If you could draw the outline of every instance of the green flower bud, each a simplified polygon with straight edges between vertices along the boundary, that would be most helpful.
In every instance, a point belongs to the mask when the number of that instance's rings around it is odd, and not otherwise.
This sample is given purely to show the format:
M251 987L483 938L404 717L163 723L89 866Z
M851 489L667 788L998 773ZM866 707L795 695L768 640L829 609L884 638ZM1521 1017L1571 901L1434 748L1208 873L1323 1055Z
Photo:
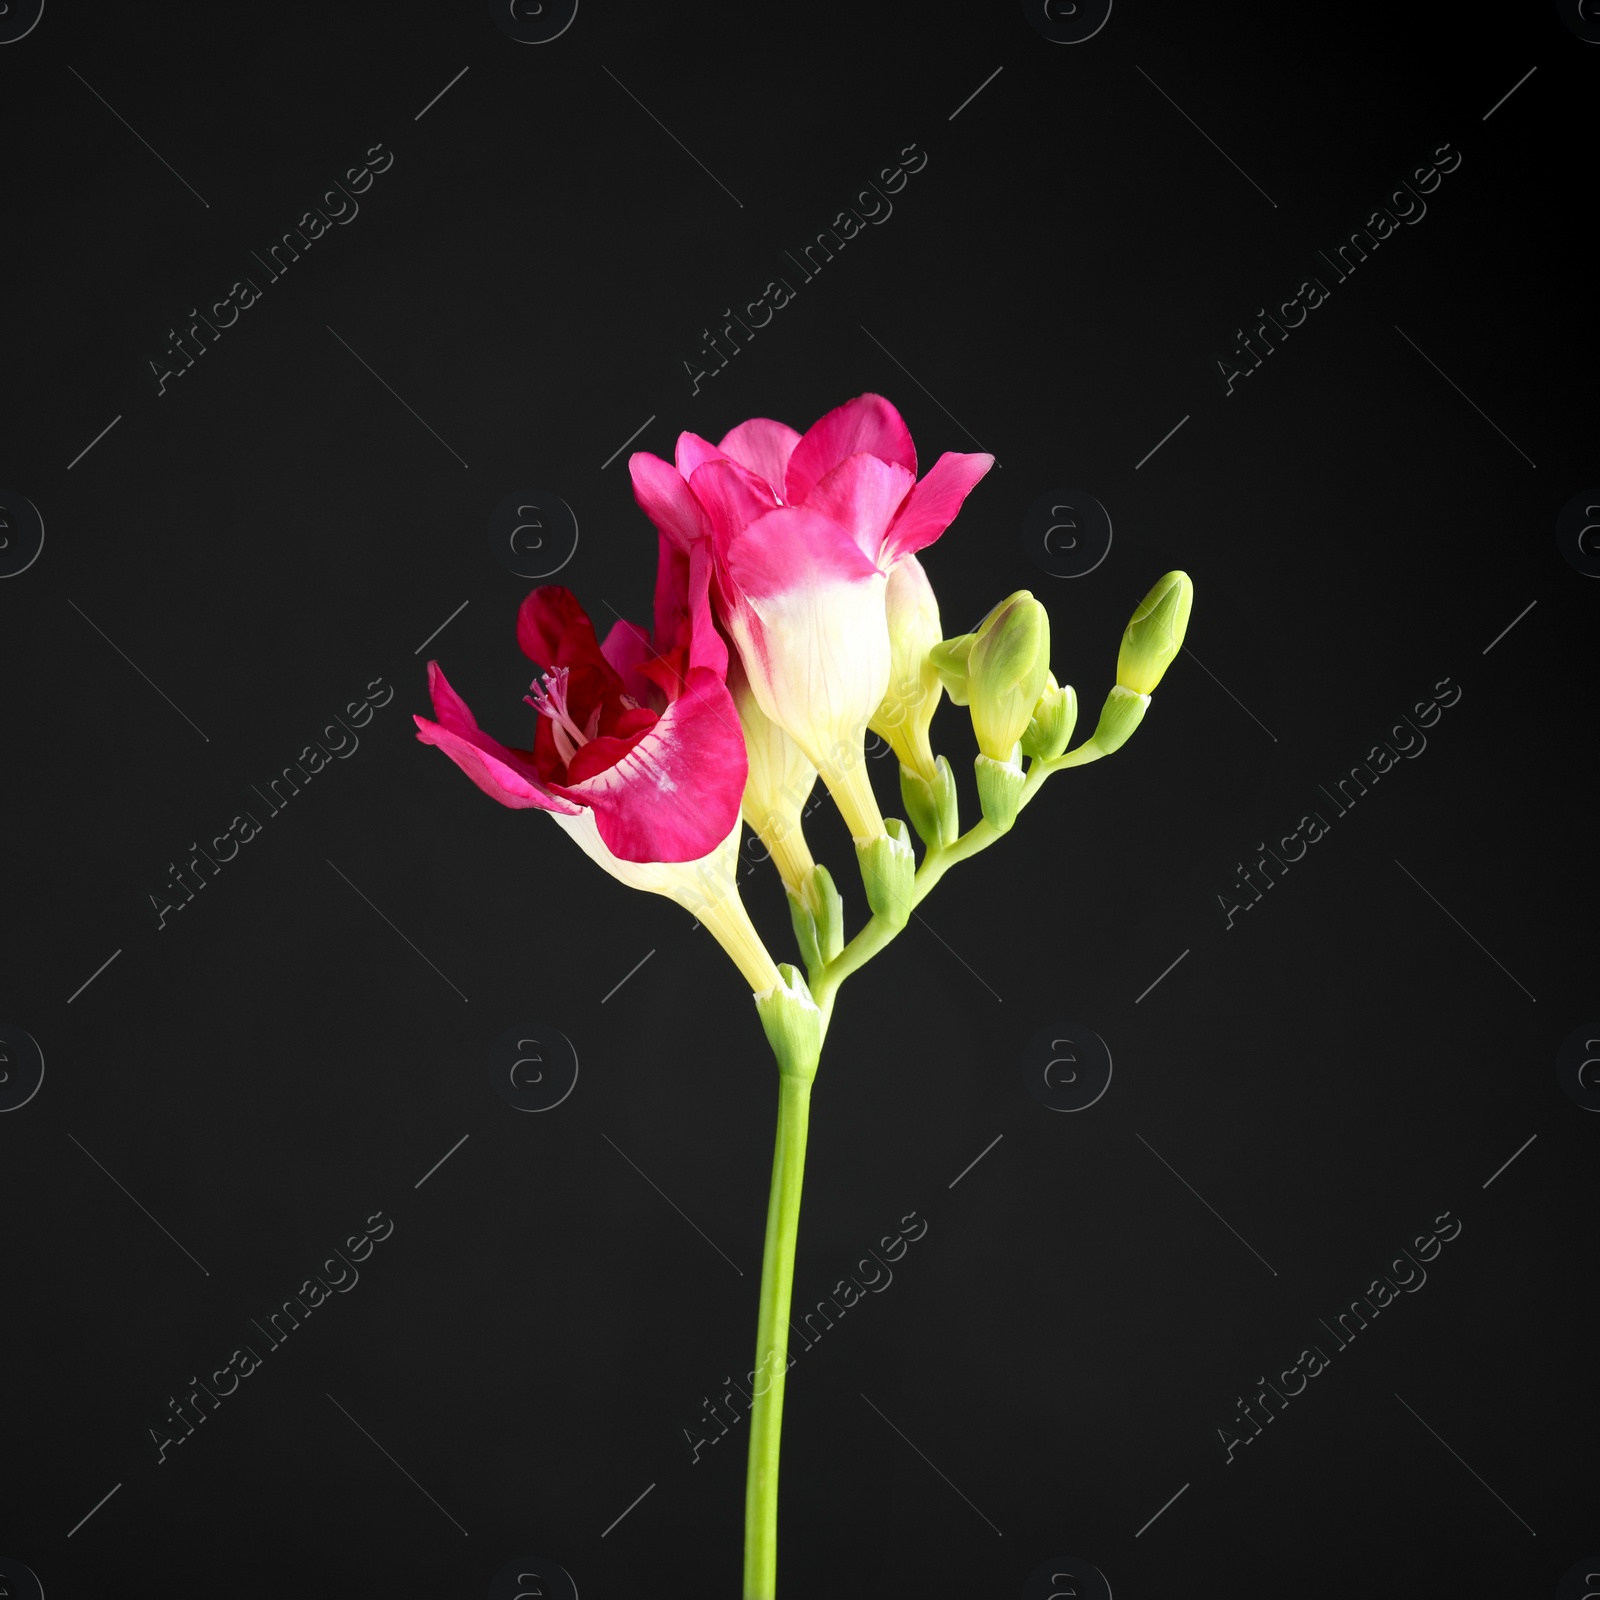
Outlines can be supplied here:
M819 946L825 962L830 962L838 956L844 944L844 916L842 898L826 868L819 864L814 868L807 886L807 898L817 925Z
M900 768L901 793L911 822L929 850L954 845L959 835L958 805L953 773L946 758L941 755L936 760L937 779L930 784L905 765Z
M802 881L799 892L789 891L789 906L795 934L808 970L814 976L838 955L843 945L843 914L842 899L825 867L819 865L814 866Z
M1048 761L1059 757L1065 750L1075 728L1077 716L1077 698L1073 686L1059 687L1052 673L1047 676L1046 686L1020 742L1024 755Z
M1105 754L1113 753L1127 742L1142 721L1150 702L1150 697L1119 685L1111 690L1102 709L1098 725L1093 736L1093 742Z
M968 704L967 679L967 661L970 650L977 637L974 632L939 642L930 649L929 660L936 670L953 705L964 706Z
M793 930L807 971L815 978L826 964L821 952L816 921L801 895L792 890L786 890Z
M984 818L999 834L1008 831L1014 822L1026 781L1025 774L1017 761L996 761L981 753L974 760L980 802Z
M1049 619L1044 607L1026 591L1019 591L987 619L970 651L967 664L968 688L973 725L981 752L995 762L1008 762L1030 721L1049 676Z
M915 862L909 831L903 821L897 818L886 818L884 836L857 843L856 848L866 896L871 910L895 928L903 927L909 919L914 886Z
M1030 591L1016 591L991 609L974 631L942 641L931 648L929 658L938 673L953 704L964 706L969 703L968 668L969 656L974 645L1007 607L1019 600L1032 599Z
M902 765L900 769L900 785L903 802L913 827L929 848L934 848L939 836L939 822L937 802L931 785L910 768Z
M759 1015L782 1075L814 1079L820 1054L822 1035L822 1018L804 978L791 963L782 963L778 965L779 982L769 989L754 995Z
M981 636L986 633L1000 615L1016 601L1032 598L1031 591L1021 590L1012 593L997 603L985 616L974 631L975 636Z
M1117 681L1120 686L1143 696L1152 693L1183 642L1192 606L1194 586L1186 573L1173 570L1159 579L1140 603L1122 637L1117 664Z

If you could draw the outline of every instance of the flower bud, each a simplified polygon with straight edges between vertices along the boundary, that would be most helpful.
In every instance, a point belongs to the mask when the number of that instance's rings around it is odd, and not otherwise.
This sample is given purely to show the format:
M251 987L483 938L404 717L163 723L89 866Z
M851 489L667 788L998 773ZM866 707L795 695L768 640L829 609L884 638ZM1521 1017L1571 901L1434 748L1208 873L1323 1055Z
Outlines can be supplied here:
M819 864L813 867L798 891L791 890L788 895L792 923L808 970L814 976L838 955L843 945L843 914L842 899L825 867Z
M1064 752L1074 730L1077 717L1077 699L1073 686L1059 687L1052 673L1047 675L1046 686L1020 742L1024 755L1044 760L1054 760Z
M878 838L857 842L856 849L866 895L871 910L895 928L903 927L909 919L914 889L915 863L909 832L904 821L889 817L885 822L886 833Z
M1150 697L1119 685L1111 690L1103 707L1092 741L1104 754L1111 754L1127 742L1142 721L1150 702Z
M1014 822L1027 778L1017 760L998 761L980 753L974 760L980 803L984 818L997 833L1007 832Z
M968 705L967 680L967 659L976 637L974 632L939 642L930 649L929 660L937 672L947 693L953 704L963 706Z
M779 981L772 987L755 995L759 1016L782 1075L814 1079L820 1054L822 1035L822 1019L805 979L791 963L780 963L778 969Z
M1162 576L1144 597L1123 635L1118 655L1117 681L1120 686L1143 696L1152 693L1183 642L1193 602L1193 585L1187 574L1174 570Z
M929 659L929 651L940 642L940 625L937 601L925 572L915 556L908 554L891 570L886 591L886 607L891 649L891 669L888 690L868 726L891 744L902 765L932 783L935 770L928 729L942 693L940 674Z
M844 918L842 898L826 868L818 864L812 871L806 887L805 896L817 926L819 950L825 962L831 962L840 954L844 941Z
M938 673L953 704L963 706L969 703L967 670L970 652L977 639L986 631L995 619L1013 600L1025 595L1028 591L1019 591L994 606L975 630L940 642L930 649L930 661Z
M1019 591L986 620L971 648L967 660L968 691L974 729L981 752L995 762L1010 762L1021 735L1026 731L1049 675L1049 619L1044 607L1026 591Z
M947 848L954 844L959 836L958 803L953 775L947 759L942 755L936 758L936 778L931 782L926 781L910 769L902 765L900 773L901 792L911 822L928 849Z

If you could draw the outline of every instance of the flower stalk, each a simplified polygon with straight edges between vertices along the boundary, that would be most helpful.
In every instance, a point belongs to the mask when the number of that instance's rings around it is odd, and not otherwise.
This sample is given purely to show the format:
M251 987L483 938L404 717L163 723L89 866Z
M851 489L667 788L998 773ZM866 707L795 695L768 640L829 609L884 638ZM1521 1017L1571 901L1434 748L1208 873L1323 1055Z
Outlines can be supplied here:
M780 1440L786 1375L789 1362L787 1344L812 1082L811 1076L787 1071L780 1072L778 1121L764 1247L753 1385L745 1511L744 1600L775 1600L777 1569L777 1516Z

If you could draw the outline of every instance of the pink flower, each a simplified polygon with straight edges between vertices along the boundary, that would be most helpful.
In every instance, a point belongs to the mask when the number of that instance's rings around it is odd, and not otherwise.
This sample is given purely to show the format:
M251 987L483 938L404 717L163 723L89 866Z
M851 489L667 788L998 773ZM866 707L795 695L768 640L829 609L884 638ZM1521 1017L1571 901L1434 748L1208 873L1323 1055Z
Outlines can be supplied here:
M742 422L716 445L688 431L678 437L675 467L643 451L629 458L636 498L668 543L686 553L708 542L714 554L713 597L719 621L736 644L753 695L766 716L786 731L824 778L857 841L880 837L885 830L862 760L864 732L889 687L891 654L885 595L888 576L907 556L938 539L994 459L986 453L945 453L919 482L913 443L898 411L883 397L867 393L831 411L803 434L765 417Z
M415 716L419 741L440 747L482 791L508 808L546 810L598 864L630 886L668 895L706 923L759 993L779 979L739 900L734 877L747 764L740 720L725 682L728 649L713 625L708 599L711 550L681 551L661 538L653 634L620 619L601 642L577 599L563 586L538 587L522 602L517 621L518 645L545 670L526 699L540 713L531 750L506 747L484 732L434 660L427 663L435 720Z

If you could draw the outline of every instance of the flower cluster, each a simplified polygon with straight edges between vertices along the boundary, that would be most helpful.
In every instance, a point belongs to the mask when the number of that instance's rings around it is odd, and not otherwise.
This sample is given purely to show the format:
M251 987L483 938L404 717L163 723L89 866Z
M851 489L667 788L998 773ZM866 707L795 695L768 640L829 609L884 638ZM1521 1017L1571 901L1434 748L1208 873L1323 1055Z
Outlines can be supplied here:
M755 993L770 1035L796 1024L778 1020L774 997L814 1010L804 978L773 963L740 902L734 876L741 822L760 835L780 873L813 985L842 951L841 896L805 843L800 817L819 775L851 831L873 920L892 933L918 898L909 829L881 812L862 753L869 727L899 756L904 805L932 860L1006 832L1034 785L1052 770L1110 753L1132 734L1184 633L1193 591L1184 573L1169 573L1146 598L1124 637L1117 679L1092 739L1069 753L1077 697L1050 673L1048 615L1025 590L1000 603L971 635L942 639L937 600L916 553L940 537L994 461L990 454L945 452L920 479L912 439L897 409L872 393L832 410L803 433L764 417L742 423L716 443L682 432L671 463L641 451L629 458L634 495L659 535L652 628L619 619L602 637L568 588L539 587L521 604L516 631L522 651L543 670L526 699L538 715L531 749L511 749L485 734L435 662L427 664L435 718L416 717L419 739L442 749L484 792L508 807L546 810L598 864L628 885L666 895L692 911L724 946ZM931 720L943 694L972 712L983 823L960 837L951 769L930 745Z

